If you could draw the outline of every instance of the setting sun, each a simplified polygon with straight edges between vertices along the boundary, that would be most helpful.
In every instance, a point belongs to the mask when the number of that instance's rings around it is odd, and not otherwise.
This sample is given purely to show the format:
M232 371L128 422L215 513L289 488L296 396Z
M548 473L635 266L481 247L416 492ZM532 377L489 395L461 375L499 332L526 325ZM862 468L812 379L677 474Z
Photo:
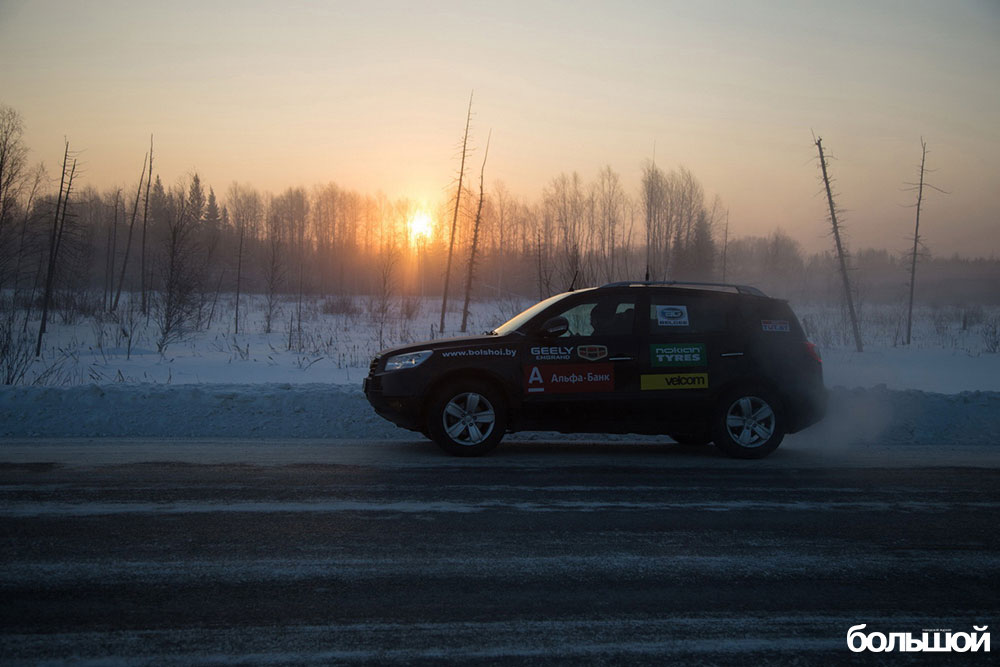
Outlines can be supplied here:
M431 236L433 223L429 214L423 210L417 210L411 217L408 223L408 234L410 242L415 245L422 241L427 241Z

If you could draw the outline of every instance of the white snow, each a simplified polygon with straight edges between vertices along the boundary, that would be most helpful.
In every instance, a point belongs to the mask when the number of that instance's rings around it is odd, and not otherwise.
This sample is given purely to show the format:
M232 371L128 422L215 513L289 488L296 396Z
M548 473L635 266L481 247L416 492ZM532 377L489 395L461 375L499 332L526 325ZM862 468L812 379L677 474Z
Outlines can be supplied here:
M929 392L951 394L967 391L1000 391L1000 354L980 353L976 354L954 349L916 349L903 347L887 348L870 347L860 354L852 349L823 350L824 381L828 387L872 387L883 385L890 389L899 390L913 389Z
M319 302L308 304L301 335L283 312L284 330L265 334L259 304L245 307L242 334L231 333L232 311L221 314L211 329L169 346L162 355L155 352L155 327L139 326L133 334L130 352L120 323L92 321L53 325L46 339L46 352L27 374L28 385L0 386L0 437L145 437L378 439L421 438L376 416L359 388L370 358L380 347L432 338L438 314L434 300L426 300L403 318L401 309L382 323L363 313L365 304L359 298L359 311L351 314L325 314ZM813 339L823 344L825 384L832 389L829 417L797 439L835 445L881 441L922 445L966 441L1000 444L1000 354L987 352L978 324L964 329L958 317L943 317L939 311L918 311L912 347L896 346L900 323L868 321L864 334L870 342L863 353L857 353L844 336L835 309L795 308L809 321ZM530 302L485 302L474 305L469 332L489 330ZM563 438L552 434L520 434L518 439ZM449 323L456 324L461 314L449 313ZM629 440L660 441L638 436Z

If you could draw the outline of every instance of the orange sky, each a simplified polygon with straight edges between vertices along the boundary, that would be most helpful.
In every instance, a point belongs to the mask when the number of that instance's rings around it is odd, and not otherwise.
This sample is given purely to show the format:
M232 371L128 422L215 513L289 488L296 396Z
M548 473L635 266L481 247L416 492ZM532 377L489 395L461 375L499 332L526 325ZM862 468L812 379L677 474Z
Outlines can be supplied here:
M452 180L469 91L475 89L473 132L479 145L492 128L488 180L502 180L516 193L534 201L553 175L576 170L588 181L607 163L620 173L628 190L637 193L642 163L653 155L666 170L683 164L730 208L731 234L764 234L779 225L811 251L829 247L810 132L819 134L837 159L832 165L853 244L903 250L912 227L911 195L900 190L917 175L921 135L930 145L931 181L951 194L929 196L922 224L928 246L937 254L1000 255L1000 39L1000 3L990 0L959 2L361 2L63 2L0 0L0 101L20 111L33 159L56 165L65 135L83 154L85 181L102 188L136 181L150 132L157 138L156 170L168 184L195 171L220 194L233 179L274 190L332 180L348 188L436 203Z

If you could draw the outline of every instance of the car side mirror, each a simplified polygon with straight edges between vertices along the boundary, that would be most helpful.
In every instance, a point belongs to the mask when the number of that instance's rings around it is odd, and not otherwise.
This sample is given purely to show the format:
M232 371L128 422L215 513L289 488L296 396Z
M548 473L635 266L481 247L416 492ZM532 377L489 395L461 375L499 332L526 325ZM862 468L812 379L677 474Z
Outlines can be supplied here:
M567 332L569 328L569 322L565 317L557 316L546 321L542 326L540 330L541 335L546 338L558 337Z

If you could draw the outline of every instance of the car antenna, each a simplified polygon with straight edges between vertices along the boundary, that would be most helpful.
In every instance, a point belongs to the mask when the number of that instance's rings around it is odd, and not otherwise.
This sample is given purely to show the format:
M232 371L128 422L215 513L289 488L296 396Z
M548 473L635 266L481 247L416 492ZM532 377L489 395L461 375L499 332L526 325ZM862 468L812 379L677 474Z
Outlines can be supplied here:
M570 292L574 291L575 287L575 283L579 273L578 269L575 273L568 290Z

